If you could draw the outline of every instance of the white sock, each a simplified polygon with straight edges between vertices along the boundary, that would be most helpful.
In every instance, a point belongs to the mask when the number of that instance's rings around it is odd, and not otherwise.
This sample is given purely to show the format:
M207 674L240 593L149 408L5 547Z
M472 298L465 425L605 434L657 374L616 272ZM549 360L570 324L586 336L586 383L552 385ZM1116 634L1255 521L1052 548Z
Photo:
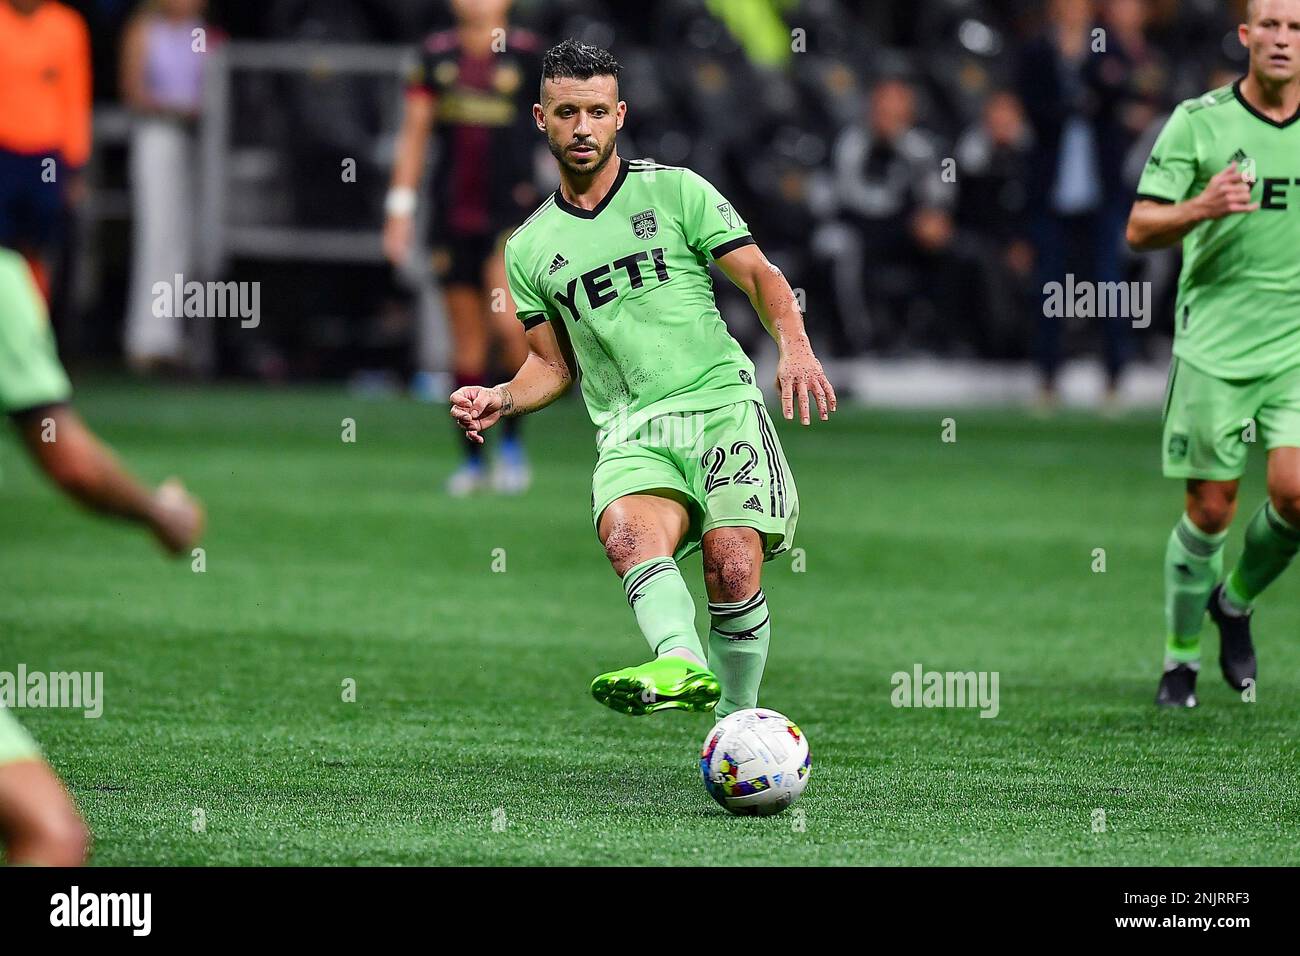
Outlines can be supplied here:
M1237 618L1245 616L1249 610L1235 606L1228 598L1227 593L1227 588L1224 587L1219 589L1218 600L1219 608L1225 614L1231 617Z

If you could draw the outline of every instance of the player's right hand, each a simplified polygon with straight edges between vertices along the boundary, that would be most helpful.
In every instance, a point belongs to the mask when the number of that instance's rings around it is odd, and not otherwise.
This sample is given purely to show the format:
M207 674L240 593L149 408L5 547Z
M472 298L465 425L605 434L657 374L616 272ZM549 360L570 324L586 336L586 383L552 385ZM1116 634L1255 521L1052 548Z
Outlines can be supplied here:
M386 258L392 265L400 267L404 265L409 255L413 230L413 217L406 215L391 215L386 218L383 233L383 251Z
M1232 214L1256 211L1260 208L1259 204L1250 202L1250 184L1244 180L1236 162L1234 160L1229 166L1214 176L1197 199L1207 219L1220 219Z
M449 412L458 425L465 431L470 440L480 444L485 443L481 433L495 424L501 416L502 406L501 394L497 389L483 386L465 386L452 393L450 397L451 407Z

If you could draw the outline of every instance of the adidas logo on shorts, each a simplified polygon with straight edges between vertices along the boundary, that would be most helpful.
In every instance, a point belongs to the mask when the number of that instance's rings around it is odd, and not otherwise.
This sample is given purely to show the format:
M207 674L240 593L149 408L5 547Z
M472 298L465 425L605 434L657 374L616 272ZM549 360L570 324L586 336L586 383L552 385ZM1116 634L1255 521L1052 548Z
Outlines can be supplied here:
M751 495L749 499L743 503L742 508L748 510L762 511L762 507L757 495Z

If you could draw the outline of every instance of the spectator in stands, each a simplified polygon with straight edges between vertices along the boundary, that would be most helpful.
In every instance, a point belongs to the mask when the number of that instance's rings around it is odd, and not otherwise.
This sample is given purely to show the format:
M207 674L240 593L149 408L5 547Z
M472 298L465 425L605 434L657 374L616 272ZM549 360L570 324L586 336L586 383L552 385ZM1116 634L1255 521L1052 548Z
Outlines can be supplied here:
M962 233L972 237L972 250L982 262L988 295L987 327L980 329L984 337L976 343L979 354L997 359L1016 352L1015 336L1023 336L1023 318L1033 306L1031 283L1035 256L1030 234L1027 184L1032 137L1020 101L1011 90L994 90L986 100L979 120L961 135L955 148L958 173L957 223Z
M1093 0L1051 0L1046 30L1023 48L1018 66L1018 87L1034 131L1035 141L1028 182L1037 262L1035 283L1039 291L1050 282L1064 282L1071 272L1077 281L1116 282L1122 278L1121 251L1126 207L1132 199L1121 178L1124 157L1136 135L1120 118L1134 99L1134 65L1121 46L1122 31L1100 28ZM1057 377L1063 356L1064 320L1047 316L1039 301L1036 308L1038 322L1037 351L1044 405L1056 402ZM1120 316L1085 320L1102 328L1107 400L1115 401L1128 350L1128 318ZM1129 28L1133 7L1115 3L1111 12Z
M955 244L956 168L946 160L936 139L916 125L916 93L908 81L892 76L876 83L870 95L867 121L846 128L833 147L832 172L840 220L853 236L846 259L850 269L837 268L837 284L856 283L862 288L860 316L874 316L893 327L892 332L873 319L844 315L846 322L873 323L848 332L860 345L927 346L945 351L962 323L951 318L968 314L979 298L972 285L978 283L978 265ZM854 297L840 293L842 304Z
M161 316L155 313L152 288L157 281L171 283L175 274L185 275L193 266L195 213L196 121L200 111L203 64L207 41L203 0L150 0L129 23L123 37L121 60L121 87L124 100L133 113L130 172L133 202L133 264L125 327L125 351L130 368L138 372L174 370L185 365L183 319L169 309Z
M78 203L86 191L81 171L89 156L91 140L91 69L88 31L80 15L54 0L0 0L0 245L14 249L26 256L43 294L49 296L48 268L61 238L65 206Z

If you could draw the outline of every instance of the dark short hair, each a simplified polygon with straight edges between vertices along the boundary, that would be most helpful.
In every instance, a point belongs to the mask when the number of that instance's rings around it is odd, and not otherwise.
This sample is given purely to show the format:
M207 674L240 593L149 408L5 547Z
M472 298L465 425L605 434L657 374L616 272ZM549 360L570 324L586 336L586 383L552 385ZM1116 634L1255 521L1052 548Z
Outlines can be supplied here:
M548 79L566 78L589 79L594 76L612 76L617 79L621 66L609 51L574 39L568 38L548 49L543 57L542 84Z

